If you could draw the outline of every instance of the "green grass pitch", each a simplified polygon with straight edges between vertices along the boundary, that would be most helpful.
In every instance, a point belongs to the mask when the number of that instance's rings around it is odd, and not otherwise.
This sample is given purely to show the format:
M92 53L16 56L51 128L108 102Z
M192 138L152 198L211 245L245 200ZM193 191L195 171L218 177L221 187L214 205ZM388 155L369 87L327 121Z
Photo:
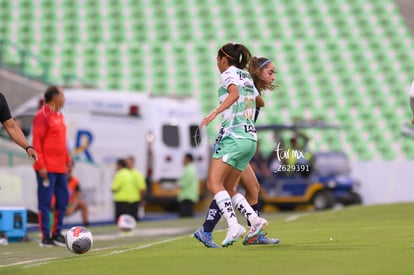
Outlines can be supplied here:
M133 236L119 236L116 226L90 227L95 239L93 249L84 255L76 255L61 247L49 248L39 248L38 243L38 233L31 233L31 237L36 240L25 243L12 243L7 246L0 246L0 274L54 274L58 275L69 274L246 274L304 274L308 275L339 274L414 274L414 203L403 203L386 205L352 207L321 212L295 212L272 214L264 213L270 224L268 231L269 237L279 237L282 242L278 245L265 245L243 246L240 241L227 248L208 249L203 246L191 235L201 224L202 218L144 222L138 224ZM214 235L215 243L220 243L224 237L226 224L221 221Z

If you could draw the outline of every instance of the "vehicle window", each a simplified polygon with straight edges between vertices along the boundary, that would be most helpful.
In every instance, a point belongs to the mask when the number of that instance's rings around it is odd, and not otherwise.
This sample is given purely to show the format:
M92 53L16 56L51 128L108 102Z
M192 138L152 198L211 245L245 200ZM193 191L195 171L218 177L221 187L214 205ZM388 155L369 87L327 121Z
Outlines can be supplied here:
M172 147L178 147L179 145L179 134L178 127L173 125L163 125L162 131L162 135L163 141L167 146Z
M11 139L8 134L5 128L1 126L0 129L0 138L9 140Z
M33 116L21 116L23 117L19 117L13 118L22 130L22 131L26 138L30 135L32 126ZM10 140L11 139L6 130L4 127L1 127L0 130L0 137L6 139Z
M200 133L198 125L191 125L189 129L190 131L190 142L192 147L196 147L200 145L202 141L201 133Z
M33 116L23 116L21 117L16 117L15 119L18 124L22 130L26 138L30 135L32 128Z

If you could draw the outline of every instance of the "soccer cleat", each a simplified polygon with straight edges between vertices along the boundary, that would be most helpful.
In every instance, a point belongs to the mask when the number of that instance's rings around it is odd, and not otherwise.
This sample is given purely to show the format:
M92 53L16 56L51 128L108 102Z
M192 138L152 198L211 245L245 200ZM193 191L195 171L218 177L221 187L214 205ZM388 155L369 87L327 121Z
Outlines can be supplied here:
M266 237L267 233L263 233L259 234L257 239L256 242L250 244L279 244L280 240L278 238L274 238L274 239Z
M243 241L244 246L245 245L249 245L254 243L258 241L258 238L262 231L263 230L267 228L268 224L268 222L264 219L260 217L256 217L251 226L250 229Z
M55 245L62 246L66 246L66 241L64 236L60 234L58 235L54 235L53 237L53 241Z
M194 233L194 237L206 246L206 247L211 248L219 248L219 246L213 242L212 237L212 233L210 232L205 232L203 227L201 227L196 231Z
M226 238L222 241L221 245L224 247L230 246L231 245L238 239L243 236L246 232L246 230L242 225L238 224L237 225L233 227L228 229L226 236Z
M55 244L52 238L48 237L47 237L43 239L42 239L39 244L40 247L54 247L55 245Z

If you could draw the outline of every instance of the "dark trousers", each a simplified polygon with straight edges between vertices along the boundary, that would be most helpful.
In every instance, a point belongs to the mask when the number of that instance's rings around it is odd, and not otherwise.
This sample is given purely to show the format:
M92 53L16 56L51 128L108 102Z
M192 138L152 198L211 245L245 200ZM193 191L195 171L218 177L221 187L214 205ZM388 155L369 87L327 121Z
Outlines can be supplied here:
M182 217L193 217L194 213L194 202L190 200L186 199L182 201L181 200L179 207L179 216Z
M39 228L43 238L50 237L50 232L52 235L56 235L60 234L63 227L63 218L64 218L69 199L68 182L67 174L63 173L53 173L49 172L48 177L49 183L45 183L38 172L36 172L37 181L38 185L37 191L38 201L38 206L39 214L38 212ZM53 228L50 231L50 219L51 203L53 194L55 197L55 204Z
M131 203L127 202L117 202L116 200L115 205L115 222L117 222L119 217L123 214L127 214L130 215L135 218L136 221L138 221L138 210L139 202L135 202Z

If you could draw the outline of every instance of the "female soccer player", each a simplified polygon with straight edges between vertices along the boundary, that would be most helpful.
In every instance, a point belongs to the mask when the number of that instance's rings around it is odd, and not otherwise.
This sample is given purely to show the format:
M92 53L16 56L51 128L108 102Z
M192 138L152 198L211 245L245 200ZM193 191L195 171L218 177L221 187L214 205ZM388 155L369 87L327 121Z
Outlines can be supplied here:
M249 72L253 79L254 83L260 94L265 90L274 90L278 87L273 84L275 77L275 66L269 59L261 57L262 58L253 57L249 66ZM202 227L197 230L194 234L195 237L207 247L212 248L218 248L219 246L212 241L212 232L222 216L215 200L212 200L206 217ZM259 182L258 181L251 166L248 164L241 177L240 182L246 192L245 196L248 202L259 216L259 208L258 199L260 188ZM246 244L278 244L280 239L271 239L266 237L262 232L255 241L251 241L251 243L243 243ZM256 111L254 119L255 123L259 115L260 107L264 107L264 102L260 95L256 99ZM237 193L237 190L231 190L230 195ZM222 128L220 132L222 134ZM249 220L248 223L250 227Z
M245 233L245 228L239 224L233 208L233 204L249 221L252 225L243 242L248 243L256 241L259 235L267 226L267 221L260 217L256 213L241 194L236 192L241 175L256 151L257 137L253 120L255 113L257 91L249 73L244 70L250 60L251 54L244 45L229 43L219 48L217 56L217 65L221 75L219 91L218 92L220 105L202 120L200 127L206 126L221 113L223 117L223 132L211 159L207 183L208 190L212 193L220 211L227 221L228 225L228 232L221 245L226 247L232 244Z

